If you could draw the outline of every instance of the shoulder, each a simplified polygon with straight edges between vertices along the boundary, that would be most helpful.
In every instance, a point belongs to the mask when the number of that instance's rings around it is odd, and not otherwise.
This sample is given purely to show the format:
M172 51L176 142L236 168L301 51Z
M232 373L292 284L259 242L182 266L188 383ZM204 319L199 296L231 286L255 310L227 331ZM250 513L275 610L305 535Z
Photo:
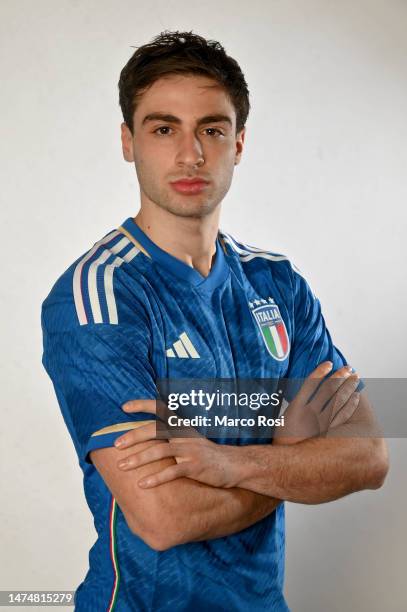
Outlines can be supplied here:
M235 264L235 270L241 270L252 286L260 295L265 291L266 287L272 291L275 297L280 296L285 301L294 303L298 306L305 301L313 301L318 300L302 270L285 254L247 244L221 229L220 236L225 252Z
M299 273L301 273L292 262L287 255L275 252L262 248L246 244L229 233L228 233L220 229L220 234L229 254L239 258L240 262L244 264L253 261L260 264L267 262L274 267L290 268Z
M270 272L278 278L288 277L296 281L298 276L304 278L304 274L295 264L289 256L263 248L246 244L229 233L220 230L221 241L225 246L225 252L237 260L244 267L247 272L252 271L255 273L262 270Z
M134 301L131 291L138 287L138 293L142 294L142 286L137 287L141 275L135 262L141 251L121 232L114 229L101 238L89 249L74 261L61 275L54 284L42 304L41 314L43 328L49 331L71 331L81 327L98 323L114 325L125 321L129 314L134 312Z

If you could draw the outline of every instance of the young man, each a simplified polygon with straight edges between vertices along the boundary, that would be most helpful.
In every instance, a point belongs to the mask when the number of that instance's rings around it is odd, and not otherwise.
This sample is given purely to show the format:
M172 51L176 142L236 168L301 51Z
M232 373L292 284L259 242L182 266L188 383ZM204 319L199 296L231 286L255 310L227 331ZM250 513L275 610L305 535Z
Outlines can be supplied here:
M374 436L374 418L365 393L354 393L359 381L338 349L333 345L317 300L303 277L286 257L248 246L219 231L220 206L242 154L249 104L247 84L236 61L227 56L221 45L190 33L166 32L136 51L122 71L119 86L123 115L122 142L124 159L135 165L140 186L141 210L102 238L60 277L43 303L44 365L54 384L61 410L79 457L87 499L99 537L89 553L90 569L75 595L76 610L158 611L203 610L288 610L283 594L284 560L284 500L308 504L329 501L358 490L381 487L387 471L387 452L382 438ZM294 436L283 436L258 444L224 444L205 439L155 439L156 379L203 378L284 378L308 378L286 412ZM295 427L304 420L304 404L314 392L313 409L324 437L299 436ZM333 417L321 427L322 407L335 390L336 401ZM356 438L361 426L372 436Z

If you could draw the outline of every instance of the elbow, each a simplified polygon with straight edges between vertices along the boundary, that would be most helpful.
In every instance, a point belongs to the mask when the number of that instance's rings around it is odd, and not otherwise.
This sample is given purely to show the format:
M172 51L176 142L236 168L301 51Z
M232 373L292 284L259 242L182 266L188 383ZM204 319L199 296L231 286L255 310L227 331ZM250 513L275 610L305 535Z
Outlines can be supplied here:
M172 540L163 534L152 532L143 532L142 535L138 534L144 542L148 546L152 549L158 552L163 552L170 549L176 545L176 541Z
M182 543L182 538L176 529L174 525L170 524L167 520L153 520L145 521L141 524L137 518L131 517L127 521L130 531L144 541L144 543L152 549L158 552L162 552L168 550L181 543Z
M385 481L388 471L389 467L388 463L386 464L381 464L380 466L376 466L375 470L373 471L372 482L369 488L374 489L378 489L382 487Z
M389 468L389 458L387 446L384 438L374 440L373 450L371 454L370 484L369 489L378 489L382 487L385 481Z
M145 532L141 537L143 540L149 547L158 552L163 552L172 548L180 543L176 538L170 536L170 535L158 532L151 531L149 532Z

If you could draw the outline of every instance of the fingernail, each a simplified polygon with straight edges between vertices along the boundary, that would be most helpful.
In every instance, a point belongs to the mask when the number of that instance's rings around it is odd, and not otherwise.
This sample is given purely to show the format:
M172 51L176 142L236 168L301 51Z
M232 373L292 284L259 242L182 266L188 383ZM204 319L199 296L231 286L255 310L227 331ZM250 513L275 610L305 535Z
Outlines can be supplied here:
M117 438L114 443L115 447L120 447L124 446L125 442L125 439L121 438Z
M127 467L128 463L129 462L125 460L123 461L122 461L118 463L118 467L122 469L123 468Z

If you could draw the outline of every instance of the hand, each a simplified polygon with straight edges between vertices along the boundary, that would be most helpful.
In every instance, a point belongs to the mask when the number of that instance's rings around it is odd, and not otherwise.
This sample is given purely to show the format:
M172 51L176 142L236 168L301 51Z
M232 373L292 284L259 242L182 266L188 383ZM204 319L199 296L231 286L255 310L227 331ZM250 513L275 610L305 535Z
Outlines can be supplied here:
M236 456L238 448L234 446L217 444L200 435L192 428L188 428L188 432L192 431L195 437L179 438L170 438L167 444L154 445L134 453L126 458L126 467L122 468L119 463L120 469L129 470L169 457L174 457L177 463L149 476L145 477L138 482L139 487L151 488L184 476L214 487L230 488L237 486L238 478L237 470L238 460ZM150 423L128 432L116 440L115 445L121 440L120 450L143 442L156 439L156 423Z
M327 431L348 421L358 406L360 395L355 390L360 382L357 374L352 372L351 366L345 366L338 370L321 384L321 380L329 373L332 368L331 362L322 362L306 379L297 395L284 412L284 427L277 428L273 443L283 445L296 443L311 437L325 435ZM320 384L320 387L314 397L309 400Z

